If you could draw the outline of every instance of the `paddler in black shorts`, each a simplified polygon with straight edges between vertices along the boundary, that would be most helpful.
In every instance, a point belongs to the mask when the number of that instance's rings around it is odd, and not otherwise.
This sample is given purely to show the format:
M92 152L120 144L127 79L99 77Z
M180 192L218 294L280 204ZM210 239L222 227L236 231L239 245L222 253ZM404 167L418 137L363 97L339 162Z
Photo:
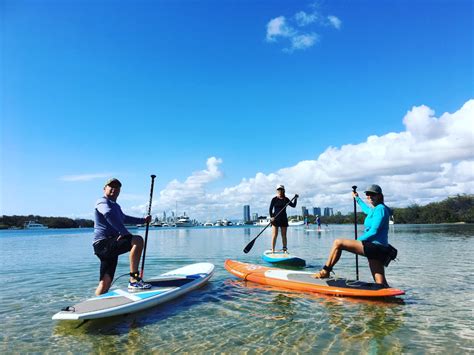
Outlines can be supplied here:
M285 196L285 189L284 185L277 185L276 190L277 194L271 201L269 209L269 214L271 218L272 228L272 253L276 252L275 251L275 247L278 234L278 229L280 226L282 237L283 251L286 252L287 250L287 235L288 219L286 211L286 206L296 207L298 195L296 195L292 202L288 197Z

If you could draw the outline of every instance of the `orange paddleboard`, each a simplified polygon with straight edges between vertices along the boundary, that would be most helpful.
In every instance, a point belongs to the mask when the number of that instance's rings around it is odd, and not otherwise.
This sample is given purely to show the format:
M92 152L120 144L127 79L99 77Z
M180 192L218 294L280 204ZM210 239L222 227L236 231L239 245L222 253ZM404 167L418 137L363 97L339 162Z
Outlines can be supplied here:
M316 279L312 277L313 273L301 271L288 270L266 267L227 259L224 265L227 271L242 279L266 285L270 285L299 291L320 293L335 296L358 297L391 297L405 294L403 290L392 288L386 288L378 284L340 278Z

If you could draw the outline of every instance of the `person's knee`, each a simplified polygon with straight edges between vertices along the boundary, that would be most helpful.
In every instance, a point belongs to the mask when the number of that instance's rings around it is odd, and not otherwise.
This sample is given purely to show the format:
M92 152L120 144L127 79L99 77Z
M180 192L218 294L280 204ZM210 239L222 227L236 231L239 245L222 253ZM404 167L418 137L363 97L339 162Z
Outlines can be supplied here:
M144 243L142 236L134 235L131 242L132 246L136 246L140 248L142 248Z
M343 239L335 239L333 243L333 247L337 249L341 249L343 245Z

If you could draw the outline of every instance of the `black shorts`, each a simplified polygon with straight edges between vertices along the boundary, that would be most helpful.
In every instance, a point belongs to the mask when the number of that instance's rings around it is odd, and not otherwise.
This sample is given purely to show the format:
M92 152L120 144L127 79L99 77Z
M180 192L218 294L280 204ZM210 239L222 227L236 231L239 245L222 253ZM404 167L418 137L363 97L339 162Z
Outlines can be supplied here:
M288 217L284 216L279 216L272 222L272 226L279 227L288 227Z
M274 226L279 227L288 227L288 219L286 218L279 218L281 219L276 219L272 222L270 223Z
M100 280L102 280L105 274L108 274L112 280L113 280L118 260L118 256L122 254L126 253L130 251L132 247L131 241L133 236L129 235L127 236L122 236L119 241L117 238L119 237L114 237L102 240L93 245L94 251L97 256L101 261L100 270Z
M384 246L374 243L366 241L362 241L363 246L364 254L368 259L375 259L380 261L385 262L385 261L387 257L387 248Z

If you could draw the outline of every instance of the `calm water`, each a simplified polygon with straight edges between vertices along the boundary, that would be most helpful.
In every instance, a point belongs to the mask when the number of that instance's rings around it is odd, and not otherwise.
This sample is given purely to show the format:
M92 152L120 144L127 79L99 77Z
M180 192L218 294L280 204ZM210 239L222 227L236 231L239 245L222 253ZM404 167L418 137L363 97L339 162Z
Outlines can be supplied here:
M90 246L93 230L0 231L1 292L0 315L1 339L0 353L49 352L87 352L98 353L121 352L266 352L271 353L316 352L409 353L474 352L473 309L474 225L407 226L395 225L391 230L390 242L399 249L399 261L392 263L387 270L388 280L392 286L406 290L407 294L396 301L374 301L329 297L263 286L238 280L223 268L224 259L229 258L261 264L260 254L270 246L270 230L264 231L248 255L241 252L245 245L258 234L261 228L212 228L160 229L150 231L144 275L151 277L190 263L206 261L216 264L216 273L207 286L172 302L137 314L81 323L52 321L51 316L62 308L92 296L97 283L99 263ZM318 270L324 263L333 239L340 237L353 237L353 226L331 226L331 231L319 234L296 228L289 228L289 249L309 262L308 271ZM335 270L338 276L355 277L354 255L344 253ZM365 259L359 258L360 278L367 281L371 278ZM121 256L116 275L128 272L128 256ZM118 286L126 286L127 277L117 280Z

